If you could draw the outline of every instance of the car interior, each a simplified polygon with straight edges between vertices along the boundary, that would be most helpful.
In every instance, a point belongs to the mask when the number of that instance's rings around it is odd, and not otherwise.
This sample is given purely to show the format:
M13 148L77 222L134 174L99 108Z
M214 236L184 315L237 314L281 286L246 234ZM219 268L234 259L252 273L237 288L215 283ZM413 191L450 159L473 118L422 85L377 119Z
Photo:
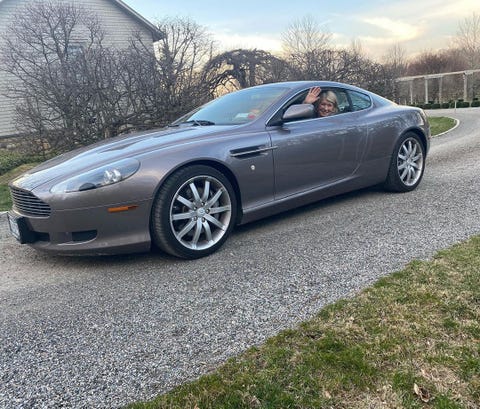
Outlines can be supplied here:
M339 110L336 115L344 113L357 111L362 110L371 106L371 102L368 96L352 91L348 91L337 88L323 88L322 91L330 91L334 92L337 98L338 106ZM284 110L285 111L292 105L298 104L302 104L309 90L303 91L295 97L285 105Z

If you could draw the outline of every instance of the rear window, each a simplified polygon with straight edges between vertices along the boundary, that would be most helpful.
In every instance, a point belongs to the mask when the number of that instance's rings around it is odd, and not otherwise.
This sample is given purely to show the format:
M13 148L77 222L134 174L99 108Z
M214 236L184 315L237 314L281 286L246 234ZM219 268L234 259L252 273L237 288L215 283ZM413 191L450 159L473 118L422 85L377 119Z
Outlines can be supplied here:
M372 105L371 100L369 96L365 94L359 92L353 91L349 91L350 96L352 104L352 111L358 111L369 108Z

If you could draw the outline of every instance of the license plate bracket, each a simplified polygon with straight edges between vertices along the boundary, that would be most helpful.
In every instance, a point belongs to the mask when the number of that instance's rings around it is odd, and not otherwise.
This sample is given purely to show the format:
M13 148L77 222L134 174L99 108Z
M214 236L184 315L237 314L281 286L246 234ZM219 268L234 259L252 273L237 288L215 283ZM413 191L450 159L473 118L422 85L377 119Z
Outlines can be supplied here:
M8 212L7 216L9 227L10 232L14 238L22 244L35 242L35 233L30 230L27 224L27 220L22 216L18 217Z
M21 241L21 237L20 230L18 224L17 219L10 215L10 213L7 213L8 222L9 226L10 233L19 241Z

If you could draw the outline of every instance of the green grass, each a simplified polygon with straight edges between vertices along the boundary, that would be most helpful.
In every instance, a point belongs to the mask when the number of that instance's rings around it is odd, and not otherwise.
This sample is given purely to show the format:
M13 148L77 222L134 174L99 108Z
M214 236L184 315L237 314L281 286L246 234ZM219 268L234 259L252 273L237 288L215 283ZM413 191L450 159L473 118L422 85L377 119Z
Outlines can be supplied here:
M430 117L428 118L431 128L431 132L432 136L435 136L439 134L447 131L455 126L456 122L454 119L447 117Z
M33 167L38 163L28 163L19 166L5 173L0 175L0 211L4 211L10 209L12 205L10 194L8 188L8 183L15 178Z
M12 204L8 188L6 185L0 185L0 210L4 209L5 210L10 209Z
M438 409L477 408L480 401L480 270L480 236L438 254L429 262L414 261L404 270L381 279L374 285L351 299L340 301L323 309L316 318L285 331L239 356L231 359L215 371L153 400L129 405L130 409L177 408L207 409L212 408L356 408L434 408Z

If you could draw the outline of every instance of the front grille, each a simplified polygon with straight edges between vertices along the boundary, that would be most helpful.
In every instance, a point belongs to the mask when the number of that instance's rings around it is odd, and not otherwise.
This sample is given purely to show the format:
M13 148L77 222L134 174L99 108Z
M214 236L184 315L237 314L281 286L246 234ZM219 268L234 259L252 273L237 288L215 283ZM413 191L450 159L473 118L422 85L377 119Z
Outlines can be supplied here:
M14 187L10 187L11 194L14 208L20 213L27 216L46 217L50 216L51 212L50 206L34 195L30 192Z

